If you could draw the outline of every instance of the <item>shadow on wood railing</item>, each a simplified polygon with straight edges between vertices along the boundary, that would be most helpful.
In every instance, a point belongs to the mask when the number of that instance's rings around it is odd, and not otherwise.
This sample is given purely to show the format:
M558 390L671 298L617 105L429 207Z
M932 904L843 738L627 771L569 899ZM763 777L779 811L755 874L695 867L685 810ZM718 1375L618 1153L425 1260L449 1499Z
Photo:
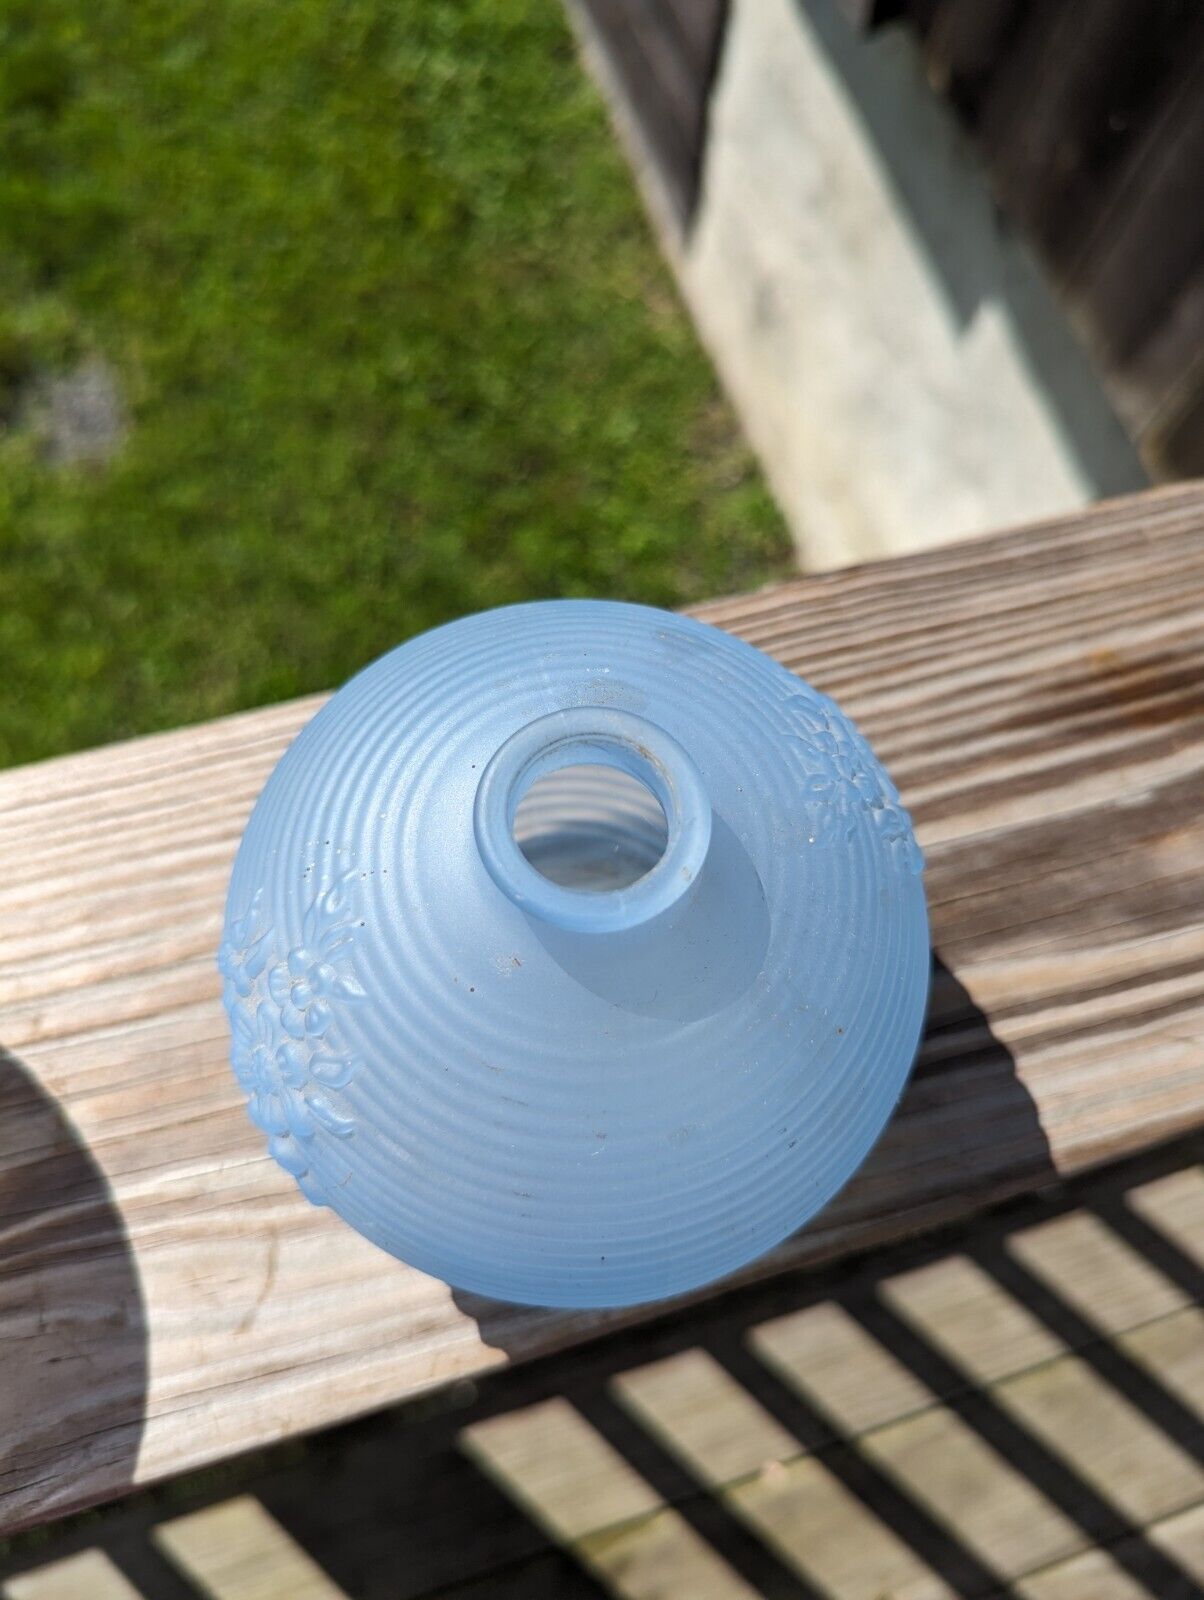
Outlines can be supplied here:
M18 1059L0 1047L0 1495L43 1488L46 1505L73 1482L80 1465L81 1439L104 1461L95 1478L114 1496L131 1486L141 1437L147 1382L148 1335L138 1274L123 1222L101 1168L55 1101L44 1092Z

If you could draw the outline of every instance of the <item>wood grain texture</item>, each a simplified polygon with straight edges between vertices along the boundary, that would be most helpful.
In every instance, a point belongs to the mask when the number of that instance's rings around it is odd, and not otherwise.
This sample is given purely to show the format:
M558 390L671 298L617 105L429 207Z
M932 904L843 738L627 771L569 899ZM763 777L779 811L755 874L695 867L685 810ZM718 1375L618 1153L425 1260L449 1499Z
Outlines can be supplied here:
M1013 1593L1021 1600L1144 1600L1157 1591L1156 1579L1144 1572L1142 1557L1125 1545L1114 1552L1102 1549L1093 1550L1037 1574L1018 1585ZM1156 1524L1147 1530L1148 1543L1171 1557L1188 1578L1204 1585L1204 1506L1198 1506ZM1179 1592L1190 1597L1191 1588L1186 1585ZM1131 1575L1135 1571L1141 1575L1141 1582Z
M79 1600L85 1596L90 1600L143 1600L101 1550L90 1550L43 1567L22 1577L14 1578L0 1589L3 1600Z
M0 1461L0 1529L40 1520L147 1480L364 1411L460 1374L564 1346L631 1319L633 1314L550 1314L476 1301L387 1259L328 1214L311 1210L264 1154L230 1073L213 961L229 864L251 804L282 749L322 701L313 698L0 775L0 1093L15 1084L0 1130L0 1317L8 1411ZM899 1236L1199 1125L1204 1105L1204 488L1188 486L1098 508L1090 514L931 554L813 579L702 608L699 614L752 640L843 702L891 765L926 846L934 944L940 957L929 1033L905 1101L867 1168L818 1222L752 1270L763 1275Z
M805 1320L836 1303L822 1301L798 1317L752 1329L748 1347L820 1413L839 1422L837 1438L810 1449L717 1359L698 1347L616 1375L610 1390L647 1436L684 1466L690 1482L714 1496L812 1593L852 1600L888 1595L915 1600L951 1600L956 1593L1010 1594L1013 1581L1050 1570L1060 1584L1098 1567L1098 1559L1061 1577L1062 1569L1127 1528L1146 1537L1126 1555L1126 1569L1137 1569L1160 1547L1154 1531L1185 1517L1194 1526L1204 1499L1198 1428L1187 1451L1101 1374L1111 1365L1104 1339L1083 1354L1030 1348L1006 1378L950 1400L917 1383L903 1411L884 1394L871 1340L849 1341L849 1323ZM685 1546L691 1504L667 1505L564 1396L467 1426L464 1449L527 1514L632 1600L661 1600L686 1591L664 1580L671 1552ZM1204 1396L1204 1312L1194 1306L1157 1317L1124 1334L1111 1347L1138 1360L1163 1392L1176 1394L1196 1416ZM907 1517L891 1519L887 1502L864 1478L868 1462L918 1514L930 1516L982 1565L968 1591L922 1553L925 1543ZM995 1334L985 1319L972 1328L963 1322L957 1355L966 1372L989 1364ZM967 1286L949 1278L929 1285L929 1311L958 1315ZM860 1389L886 1403L851 1414L845 1400ZM1171 1568L1152 1574L1150 1593L1165 1594ZM849 1459L860 1462L858 1492L847 1482ZM1039 1472L1042 1444L1051 1450L1052 1474Z
M1117 171L1091 231L1085 232L1071 280L1075 297L1081 296L1101 329L1104 358L1125 360L1153 330L1183 287L1204 271L1204 207L1200 202L1200 176L1204 153L1204 20L1197 10L1176 62L1166 80L1158 112Z
M348 1600L345 1595L254 1498L246 1496L159 1525L153 1539L168 1559L212 1600L331 1600Z
M1006 0L897 0L903 15L922 42L929 82L950 100L978 142L997 201L1036 246L1080 333L1088 341L1114 405L1152 472L1182 479L1204 473L1204 369L1192 331L1204 291L1204 209L1199 200L1204 128L1204 11L1181 0L1045 0L1040 4Z
M761 1594L858 1600L1042 1594L1111 1593L1191 1597L1204 1553L1199 1463L1204 1453L1204 1137L1198 1135L969 1225L873 1254L851 1268L776 1279L578 1349L329 1432L305 1446L285 1445L160 1492L134 1494L99 1523L85 1515L0 1548L0 1586L48 1584L51 1597L85 1592L68 1584L81 1552L106 1557L146 1596L172 1594L163 1559L189 1573L178 1592L296 1595L311 1581L362 1600L460 1596L597 1600L603 1591L642 1600ZM1138 1262L1117 1254L1135 1215L1149 1228ZM1035 1392L1042 1422L1034 1431L1022 1422ZM898 1464L904 1476L875 1472L874 1458ZM1123 1505L1160 1518L1141 1527ZM1006 1270L1018 1258L1034 1269L1030 1278Z

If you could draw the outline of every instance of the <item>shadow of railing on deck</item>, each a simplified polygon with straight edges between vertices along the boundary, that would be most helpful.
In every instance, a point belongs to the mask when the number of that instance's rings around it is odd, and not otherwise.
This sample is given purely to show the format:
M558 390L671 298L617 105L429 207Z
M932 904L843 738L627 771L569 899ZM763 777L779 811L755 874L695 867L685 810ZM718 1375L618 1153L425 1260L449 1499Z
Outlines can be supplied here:
M797 1600L860 1592L848 1574L835 1586L829 1563L846 1555L822 1544L822 1507L837 1508L870 1583L876 1551L964 1600L1011 1595L1029 1531L1000 1532L997 1503L969 1473L962 1506L957 1470L937 1471L933 1452L949 1447L1008 1483L1070 1555L1094 1547L1150 1600L1199 1600L1203 1591L1173 1542L1143 1526L1133 1489L1115 1465L1131 1425L1190 1474L1204 1458L1204 1426L1183 1373L1152 1362L1139 1330L1166 1331L1204 1300L1204 1258L1158 1196L1184 1178L1198 1179L1204 1139L1199 1136L922 1239L740 1289L528 1365L456 1386L170 1491L139 1495L108 1517L103 1538L85 1518L65 1527L60 1552L100 1542L147 1593L161 1592L150 1530L168 1514L251 1491L354 1600L552 1600L641 1595L676 1551L726 1570L727 1593ZM1068 1438L1016 1389L1067 1372L1090 1390L1095 1437ZM920 1079L962 1053L975 1027L963 990L939 981ZM640 1514L613 1518L605 1509L616 1477L637 1486ZM900 1435L920 1424L940 1435L926 1457L899 1450ZM0 1576L47 1559L44 1545L25 1550L18 1539ZM972 1286L979 1317L959 1318L949 1279ZM658 1529L670 1536L642 1569L642 1541ZM729 1460L745 1428L754 1443L739 1472ZM639 1398L650 1383L670 1404L660 1413ZM491 1329L487 1304L463 1303ZM601 1462L582 1476L582 1445ZM499 1426L517 1445L493 1448ZM711 1445L729 1456L712 1469ZM755 1454L769 1429L766 1463ZM781 1521L765 1511L778 1495Z

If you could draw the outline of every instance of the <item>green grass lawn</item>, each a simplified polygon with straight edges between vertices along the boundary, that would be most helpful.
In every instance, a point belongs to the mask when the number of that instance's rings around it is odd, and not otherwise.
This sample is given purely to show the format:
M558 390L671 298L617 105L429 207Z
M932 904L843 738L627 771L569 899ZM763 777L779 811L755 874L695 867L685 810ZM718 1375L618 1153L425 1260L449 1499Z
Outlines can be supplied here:
M409 634L468 610L539 595L616 595L668 605L763 581L787 568L788 540L658 257L599 100L579 65L557 0L6 0L0 19L0 763L17 762L332 685ZM101 359L121 393L127 434L108 462L54 462L33 399L53 376Z

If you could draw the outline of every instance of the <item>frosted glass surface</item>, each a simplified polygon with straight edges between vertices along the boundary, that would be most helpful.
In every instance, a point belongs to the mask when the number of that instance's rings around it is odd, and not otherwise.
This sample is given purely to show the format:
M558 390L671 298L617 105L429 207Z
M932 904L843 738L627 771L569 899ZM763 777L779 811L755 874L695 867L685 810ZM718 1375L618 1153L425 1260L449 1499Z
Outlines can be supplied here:
M394 1255L465 1290L541 1305L600 1306L646 1301L689 1290L740 1267L804 1224L844 1185L877 1139L904 1085L921 1029L930 963L920 853L894 787L862 736L832 702L743 642L676 614L608 602L562 601L506 608L464 619L410 641L359 673L305 727L273 772L254 809L234 863L220 961L236 1073L273 1156L307 1194Z

